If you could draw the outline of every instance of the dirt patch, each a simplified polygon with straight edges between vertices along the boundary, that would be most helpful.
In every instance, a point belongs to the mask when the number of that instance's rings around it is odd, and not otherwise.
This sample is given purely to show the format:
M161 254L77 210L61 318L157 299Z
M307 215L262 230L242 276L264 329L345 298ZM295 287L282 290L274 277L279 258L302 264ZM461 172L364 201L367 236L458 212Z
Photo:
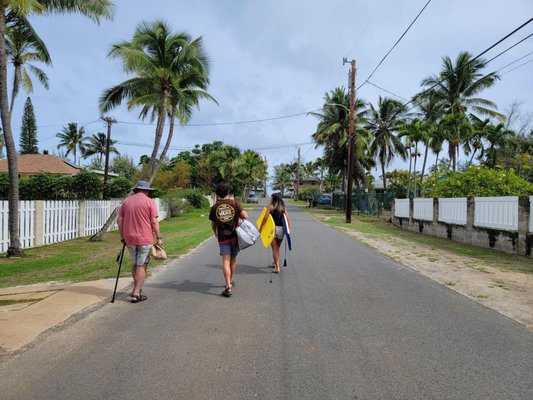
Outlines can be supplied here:
M425 275L434 280L447 286L452 289L525 325L533 330L533 275L524 273L503 270L498 266L471 257L458 255L445 250L432 247L388 235L367 235L350 228L340 227L338 229L366 244L404 265Z

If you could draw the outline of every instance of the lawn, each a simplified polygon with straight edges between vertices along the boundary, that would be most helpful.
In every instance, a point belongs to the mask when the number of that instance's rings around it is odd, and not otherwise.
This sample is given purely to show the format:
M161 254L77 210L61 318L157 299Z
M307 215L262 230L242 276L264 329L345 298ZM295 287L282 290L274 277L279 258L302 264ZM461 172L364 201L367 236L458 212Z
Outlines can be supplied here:
M90 242L87 238L83 238L36 248L26 249L22 258L0 258L0 287L7 287L46 282L73 282L86 281L116 277L117 267L117 255L122 248L118 232L107 232L101 242ZM208 218L208 210L194 210L189 213L162 221L160 225L165 247L169 258L174 258L193 248L212 235L211 227ZM121 276L128 276L130 272L129 254L125 253ZM161 261L151 260L151 265L158 265Z

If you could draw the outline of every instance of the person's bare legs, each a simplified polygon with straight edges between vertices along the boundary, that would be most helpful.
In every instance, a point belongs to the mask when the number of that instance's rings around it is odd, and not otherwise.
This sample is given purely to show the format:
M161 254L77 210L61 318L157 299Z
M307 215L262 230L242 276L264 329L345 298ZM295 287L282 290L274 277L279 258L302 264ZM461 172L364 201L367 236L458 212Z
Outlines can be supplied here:
M277 239L273 239L271 247L272 247L273 256L274 268L274 272L280 272L279 258L280 256L280 245L281 241Z
M231 287L232 287L231 283L233 274L231 265L233 256L229 255L222 255L223 272L225 281L226 287L231 294ZM235 269L235 266L233 266L233 273Z
M138 296L140 293L145 280L146 274L147 264L143 264L145 265L141 265L135 266L133 267L135 271L132 270L132 271L134 282L133 296Z
M231 255L230 262L230 268L231 272L230 277L230 281L231 287L233 287L234 277L236 269L236 255Z

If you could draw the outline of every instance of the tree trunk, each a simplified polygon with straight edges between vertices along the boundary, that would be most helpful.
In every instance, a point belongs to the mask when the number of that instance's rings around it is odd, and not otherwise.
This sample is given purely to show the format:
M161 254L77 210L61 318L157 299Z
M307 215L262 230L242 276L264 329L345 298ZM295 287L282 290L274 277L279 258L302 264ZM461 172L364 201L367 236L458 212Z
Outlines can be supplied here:
M175 107L173 107L170 118L170 124L168 136L165 145L161 154L159 158L152 171L151 177L149 181L151 185L155 179L157 173L167 153L171 143L173 137L175 118Z
M0 111L7 156L8 161L9 183L9 193L8 197L9 209L9 229L10 241L7 253L8 256L21 256L23 253L20 242L19 233L19 183L17 159L17 155L11 127L8 96L7 79L7 62L5 36L6 32L5 6L0 6Z
M408 199L412 197L410 197L411 187L411 179L412 161L412 157L410 149L410 146L409 148L409 167L408 180L407 193L407 197Z
M412 197L416 198L417 196L417 180L416 173L417 173L416 169L418 154L418 143L416 143L415 146L414 165L413 169L414 169L413 173L414 183L414 188L413 193L414 191L414 196Z
M385 163L383 162L381 162L381 167L382 171L383 183L384 193L386 196L387 192L386 178Z
M469 161L468 166L469 168L472 165L473 159L476 153L477 149L478 148L474 148L472 155Z
M99 241L102 239L103 235L107 230L113 222L117 216L118 212L118 211L120 207L116 207L113 211L110 216L99 231L89 238L89 241ZM131 196L132 192L130 192Z
M421 174L421 183L423 182L425 171L428 154L428 151L429 149L427 145L425 147L425 151L423 164Z
M141 176L139 180L146 180L149 174L155 177L153 173L155 169L155 164L157 157L157 155L162 137L165 122L166 114L166 105L168 98L168 90L163 90L163 95L161 107L158 117L158 120L155 134L154 145L149 161L143 170Z
M18 85L19 84L18 79L18 77L20 73L20 67L16 67L14 68L13 77L13 85L11 97L11 102L9 112L10 110L10 115L12 115L14 106L14 102L16 95L15 89Z
M439 171L438 170L438 163L440 151L437 151L436 153L435 168L435 172Z

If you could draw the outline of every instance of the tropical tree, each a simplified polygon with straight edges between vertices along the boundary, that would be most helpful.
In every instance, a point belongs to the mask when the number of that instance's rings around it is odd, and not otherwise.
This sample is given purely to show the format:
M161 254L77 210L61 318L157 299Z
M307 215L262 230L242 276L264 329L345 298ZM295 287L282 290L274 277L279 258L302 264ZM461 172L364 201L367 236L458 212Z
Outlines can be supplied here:
M254 187L262 186L262 182L267 178L267 165L258 152L251 150L245 150L242 154L237 163L237 169L243 183L243 198L247 198L248 195L253 186Z
M111 161L110 171L117 174L122 177L124 177L132 182L140 172L137 167L132 157L126 154L119 154L113 158L112 163Z
M106 150L107 138L106 134L102 132L98 132L90 137L83 154L84 159L97 154L99 155L99 163L102 164L104 155L106 154ZM110 139L109 153L119 154L118 150L114 145L117 141Z
M505 128L505 124L501 123L497 125L490 124L486 126L484 138L488 143L485 153L486 161L486 165L491 168L495 167L497 163L497 157L498 153L505 149L515 147L516 143L514 131Z
M287 167L287 164L282 164L274 166L274 173L272 187L275 190L279 190L283 196L286 192L286 190L292 186L294 178L291 173Z
M404 146L397 134L403 123L402 117L406 111L406 107L399 101L389 98L382 98L379 96L377 109L370 103L367 117L366 128L372 135L370 146L370 152L372 156L375 156L381 167L384 189L384 193L387 194L386 175L386 168L397 154L403 159L406 159Z
M37 131L36 120L34 111L32 103L30 97L28 97L25 103L22 119L20 141L20 154L36 154L39 152L38 148Z
M33 83L30 75L34 75L46 89L50 88L47 74L41 69L31 64L33 62L41 62L47 65L51 65L51 59L45 44L28 25L22 24L11 26L6 33L6 52L10 63L13 67L13 73L10 112L12 115L15 99L21 87L29 94L33 92Z
M200 98L213 98L204 90L208 83L208 60L204 50L201 37L193 41L186 33L175 34L170 31L170 27L161 21L150 23L142 22L136 29L131 41L113 45L109 56L122 59L124 71L136 76L105 91L100 100L101 112L106 112L127 100L129 109L141 106L141 119L151 115L152 120L157 120L155 133L154 144L150 158L141 175L141 179L145 179L151 174L150 182L154 179L160 164L157 160L166 118L170 113L171 125L168 140L162 155L158 160L163 160L170 143L174 127L174 116L178 116L182 124L190 119L192 107L197 106Z
M84 127L78 128L78 123L70 123L65 127L61 131L55 135L60 139L60 143L57 147L58 149L63 148L66 150L65 155L66 157L70 153L72 153L74 159L74 163L79 166L79 159L77 156L79 148L80 153L78 154L84 155L85 150L87 146L87 139L85 136L85 131Z
M407 138L405 147L408 152L409 160L409 173L407 194L409 199L411 192L411 178L414 182L414 185L413 193L416 198L417 194L417 160L421 155L418 147L421 142L427 142L427 134L423 122L418 119L414 119L408 123L402 126L399 136ZM414 164L412 161L414 158Z
M320 181L320 191L323 192L324 190L324 178L328 171L328 167L326 162L324 158L320 157L315 161L315 167L318 172Z
M308 180L316 177L317 167L315 163L315 162L310 161L305 163L302 166L302 173L306 180Z
M6 48L7 31L13 27L23 25L31 29L28 17L37 14L60 13L79 13L88 17L98 23L101 17L110 18L113 5L109 0L2 0L0 4L0 112L7 154L10 186L9 199L9 227L10 243L7 251L8 256L21 256L22 252L19 235L18 207L19 199L19 182L16 149L12 132L10 107L8 98L7 71L8 62Z
M317 146L324 146L324 157L327 161L331 172L344 174L347 169L347 163L348 155L347 146L349 131L349 96L344 88L337 88L324 95L324 104L321 110L308 114L314 116L319 120L316 131L311 135ZM361 155L360 147L357 147L357 134L361 132L360 127L365 123L365 112L364 108L366 104L362 99L355 99L354 107L355 121L354 127L355 133L355 155ZM366 173L361 159L354 156L354 164L355 178L364 182L366 179ZM358 145L362 145L361 140Z

